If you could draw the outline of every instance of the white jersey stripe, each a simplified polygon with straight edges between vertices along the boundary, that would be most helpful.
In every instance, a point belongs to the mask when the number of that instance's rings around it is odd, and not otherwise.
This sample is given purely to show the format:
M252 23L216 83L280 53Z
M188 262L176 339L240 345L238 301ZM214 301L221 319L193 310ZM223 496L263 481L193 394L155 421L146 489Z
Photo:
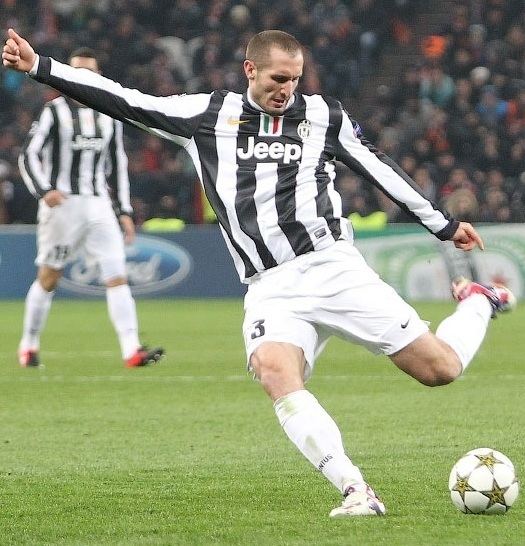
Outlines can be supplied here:
M319 158L325 146L326 133L329 123L329 108L319 95L303 97L306 103L305 120L317 119L320 128L303 139L302 157L299 166L297 177L296 206L297 210L296 217L305 227L315 248L323 248L328 244L333 244L333 239L326 219L318 215L316 200L318 189L316 185L308 184L308 180L316 179L316 169L319 164Z
M231 145L231 139L217 139L217 154L219 158L216 185L216 190L221 200L226 207L226 211L233 238L240 244L250 257L253 264L260 270L264 269L261 259L257 252L254 241L241 229L235 207L235 198L237 191L237 174L236 147ZM222 106L218 114L215 130L216 134L227 131L236 134L240 125L230 125L229 119L239 119L243 106L240 95L229 93L225 98Z
M91 149L85 149L80 152L80 158L78 174L79 194L84 195L93 195L93 165L95 158L95 150ZM78 112L79 116L79 123L82 137L95 137L95 127L94 112L92 109L84 108L80 108Z
M254 195L255 204L257 209L258 225L265 244L268 248L272 250L272 254L278 263L286 261L287 257L293 254L293 250L288 240L278 225L278 215L276 207L275 195L275 191L277 179L277 163L259 163L255 169L256 189Z

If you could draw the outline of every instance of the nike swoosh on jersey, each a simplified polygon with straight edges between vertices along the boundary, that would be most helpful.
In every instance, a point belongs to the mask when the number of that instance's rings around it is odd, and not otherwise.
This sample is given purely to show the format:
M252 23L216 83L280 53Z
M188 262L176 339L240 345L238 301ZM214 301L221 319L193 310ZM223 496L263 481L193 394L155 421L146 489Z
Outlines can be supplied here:
M232 117L229 117L227 120L227 124L233 126L241 125L242 124L247 123L250 121L248 120L242 120L236 119Z
M406 322L401 324L401 328L404 329L407 327L410 321L410 320L409 318Z

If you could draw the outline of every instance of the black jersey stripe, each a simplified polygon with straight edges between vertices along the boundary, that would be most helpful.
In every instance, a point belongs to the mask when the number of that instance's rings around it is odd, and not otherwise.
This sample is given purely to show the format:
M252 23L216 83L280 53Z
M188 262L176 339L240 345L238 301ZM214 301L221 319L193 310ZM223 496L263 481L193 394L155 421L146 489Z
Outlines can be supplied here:
M103 152L102 148L97 148L95 151L94 157L92 165L92 173L93 195L98 196L97 179L96 173L101 160L102 152ZM103 135L100 124L100 118L102 114L99 112L93 111L94 117L95 133L94 137L97 139L101 139ZM112 136L110 140L115 139L115 124L116 122L112 119L113 123L111 124L112 130ZM111 170L117 175L117 162L111 164L115 166L115 168Z
M292 165L279 164L277 168L277 181L275 195L275 201L278 218L278 225L285 235L296 256L315 250L307 230L303 224L296 219L296 198L297 176L299 169L299 162ZM282 133L285 138L300 146L302 151L303 143L297 132L298 123L306 117L306 105L304 99L296 96L293 116L283 116L283 122Z
M240 228L247 235L253 240L258 254L265 268L275 267L277 263L264 241L259 227L257 210L254 196L257 186L256 173L255 175L256 162L252 161L250 165L238 165L237 172L237 180L235 200L235 208ZM239 120L246 123L239 124L237 143L238 148L246 149L248 145L248 135L257 134L259 126L259 118L251 116L251 121L244 111Z
M76 150L72 148L72 158L70 172L70 177L71 194L79 194L79 168L81 155L81 151L77 149ZM66 101L72 121L73 130L72 141L75 142L76 136L82 134L78 114L78 108L75 113L70 106L69 101Z
M53 125L49 134L48 137L52 146L51 161L51 169L50 182L52 187L56 188L57 179L60 167L60 142L59 121L57 111L55 105L50 105L50 109L53 119Z
M108 148L110 165L113 167L110 175L107 179L108 184L110 187L114 195L112 196L115 197L118 193L118 172L116 168L117 162L116 137L115 121L113 124L113 133ZM118 215L121 211L116 211Z
M202 169L202 181L206 195L216 215L219 222L227 236L231 244L242 260L247 278L252 276L258 271L246 253L237 242L234 237L225 206L220 198L216 188L216 184L218 173L218 166L219 160L216 146L210 146L207 138L200 139L196 134L195 141L200 156L201 153L206 154L206 162ZM225 98L226 92L213 92L208 108L205 113L202 120L202 126L213 132L216 126L219 113Z

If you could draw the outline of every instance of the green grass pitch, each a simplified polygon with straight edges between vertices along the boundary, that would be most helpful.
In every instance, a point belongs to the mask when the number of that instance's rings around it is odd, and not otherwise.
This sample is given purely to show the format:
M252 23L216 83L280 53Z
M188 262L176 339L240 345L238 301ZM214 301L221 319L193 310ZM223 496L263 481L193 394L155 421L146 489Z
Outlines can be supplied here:
M138 301L143 340L164 345L168 356L156 367L124 370L103 301L77 302L58 300L54 304L43 339L44 369L19 369L15 357L22 317L22 302L0 302L0 545L167 545L190 544L258 545L520 545L525 543L525 499L523 494L506 516L467 516L458 512L449 500L447 478L454 461L471 448L489 446L504 452L513 460L520 475L525 475L525 335L525 307L492 322L485 344L465 376L448 387L426 389L393 367L385 357L374 357L359 348L333 339L319 361L309 387L340 425L348 452L383 498L388 510L388 517L329 520L328 512L341 501L338 492L288 443L261 388L244 371L245 356L240 332L242 301ZM422 316L435 324L453 309L452 303L416 305Z

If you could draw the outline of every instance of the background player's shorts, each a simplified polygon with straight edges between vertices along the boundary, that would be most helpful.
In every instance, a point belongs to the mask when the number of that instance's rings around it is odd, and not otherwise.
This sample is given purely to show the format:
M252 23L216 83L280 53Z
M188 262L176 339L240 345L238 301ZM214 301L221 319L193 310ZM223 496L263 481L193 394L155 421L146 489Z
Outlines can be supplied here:
M37 237L38 252L35 262L37 266L46 265L54 269L61 270L82 251L88 260L96 260L101 270L101 280L105 281L118 276L126 276L124 243L120 227L109 200L105 197L68 195L62 204L51 208L41 199L39 203Z
M402 349L428 330L428 326L406 302L368 266L359 251L349 241L338 241L329 248L309 253L264 272L249 287L245 299L245 316L243 332L248 360L257 347L265 341L271 341L291 343L303 349L306 361L305 380L310 376L317 356L321 353L329 337L334 335L365 347L373 353L390 355Z

